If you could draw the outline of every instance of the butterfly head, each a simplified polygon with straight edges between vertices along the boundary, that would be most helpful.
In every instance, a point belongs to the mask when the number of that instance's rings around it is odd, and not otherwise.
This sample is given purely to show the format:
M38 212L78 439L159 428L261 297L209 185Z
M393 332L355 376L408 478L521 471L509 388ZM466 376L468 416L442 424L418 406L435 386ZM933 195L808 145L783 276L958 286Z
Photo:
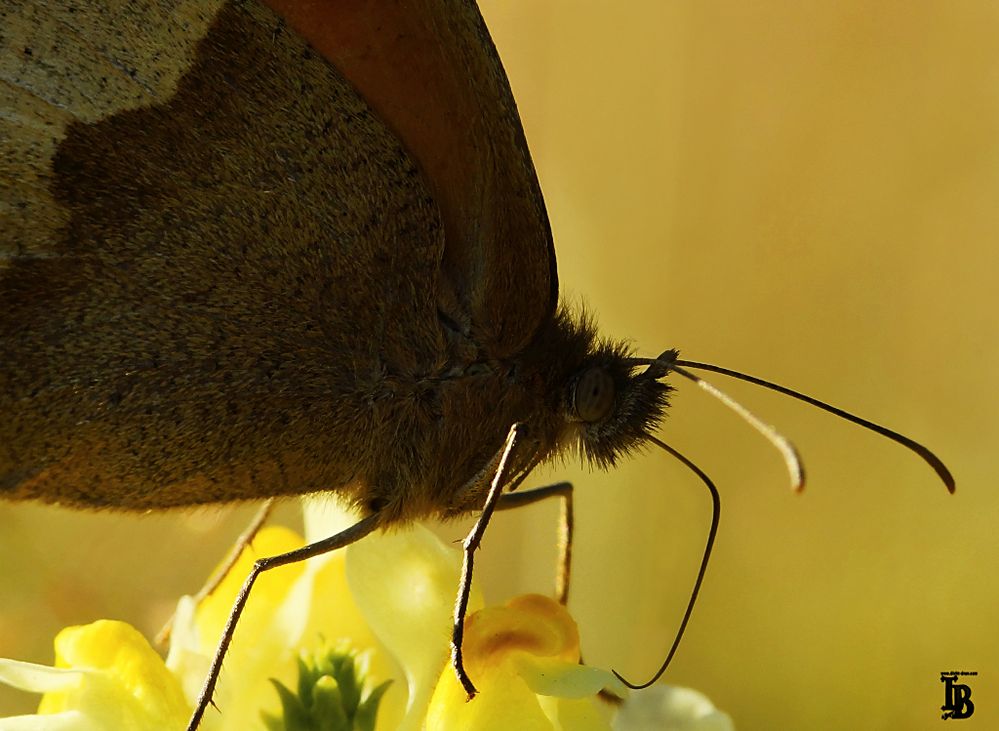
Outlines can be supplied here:
M620 457L644 445L647 436L656 430L664 417L672 387L662 381L669 369L669 362L677 356L676 351L669 351L651 364L631 358L624 345L614 343L603 343L596 346L568 381L563 396L564 411L568 430L575 439L579 453L590 463L603 468L613 466Z

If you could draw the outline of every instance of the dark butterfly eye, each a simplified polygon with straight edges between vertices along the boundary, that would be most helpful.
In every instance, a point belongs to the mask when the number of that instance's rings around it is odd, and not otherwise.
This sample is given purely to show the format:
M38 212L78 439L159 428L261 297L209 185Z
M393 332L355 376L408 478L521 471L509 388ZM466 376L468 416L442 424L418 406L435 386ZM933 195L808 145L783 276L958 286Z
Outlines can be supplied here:
M592 367L583 373L576 382L573 394L573 406L577 416L583 421L591 423L599 421L607 417L610 413L614 404L616 392L614 380L607 370L601 367Z

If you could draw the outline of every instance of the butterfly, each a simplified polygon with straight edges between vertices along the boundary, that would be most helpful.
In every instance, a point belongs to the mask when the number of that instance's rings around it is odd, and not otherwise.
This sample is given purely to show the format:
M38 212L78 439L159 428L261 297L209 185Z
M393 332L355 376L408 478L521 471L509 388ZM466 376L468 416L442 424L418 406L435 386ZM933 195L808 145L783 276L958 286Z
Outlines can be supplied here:
M420 519L482 513L465 556L468 565L493 509L566 494L563 486L511 493L537 465L569 452L603 469L650 443L675 452L655 436L669 402L668 376L700 367L744 377L667 351L657 358L639 358L622 342L601 337L590 319L560 303L553 235L507 77L477 8L471 0L312 3L287 0L201 0L189 2L1 4L0 181L6 206L0 242L0 499L50 502L83 509L147 510L326 492L348 499L364 516L353 529L260 566L258 572L347 544L378 528ZM237 607L191 726L208 703L237 614ZM471 696L475 687L461 667L461 610L455 622L455 667ZM928 459L950 488L954 482L938 459L918 444L889 432ZM798 482L804 481L793 447L770 431ZM716 517L687 616L704 572L717 521Z

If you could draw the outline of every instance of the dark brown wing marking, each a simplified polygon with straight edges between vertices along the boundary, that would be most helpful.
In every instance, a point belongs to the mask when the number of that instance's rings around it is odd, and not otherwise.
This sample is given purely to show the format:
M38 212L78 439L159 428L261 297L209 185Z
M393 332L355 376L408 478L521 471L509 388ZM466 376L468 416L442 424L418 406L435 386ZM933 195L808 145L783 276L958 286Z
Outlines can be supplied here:
M343 78L268 10L253 3L228 2L201 27L185 18L162 21L183 36L156 49L137 27L135 59L122 57L114 42L122 30L98 25L48 46L32 46L31 22L61 23L65 18L20 18L21 6L4 5L3 95L20 103L6 130L38 129L38 134L4 140L2 180L30 210L15 228L0 228L6 264L0 275L0 486L11 497L135 508L185 504L341 487L365 471L375 454L372 407L388 365L401 374L434 370L445 349L437 315L437 285L444 238L435 204L409 154ZM102 97L103 83L112 77L127 87ZM64 58L67 53L89 53L88 61Z

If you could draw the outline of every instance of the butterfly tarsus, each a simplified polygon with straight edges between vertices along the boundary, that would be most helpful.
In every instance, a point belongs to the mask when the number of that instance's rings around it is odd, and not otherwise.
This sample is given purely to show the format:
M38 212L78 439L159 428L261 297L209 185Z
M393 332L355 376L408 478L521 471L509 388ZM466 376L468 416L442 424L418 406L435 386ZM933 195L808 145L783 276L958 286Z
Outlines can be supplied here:
M513 449L526 430L524 424L516 423L511 426L495 471L481 514L463 541L463 561L458 593L455 604L454 619L452 634L452 663L456 676L466 693L470 702L478 691L464 666L463 648L464 627L471 590L471 584L474 566L474 555L477 550L494 511L501 498L508 466Z

